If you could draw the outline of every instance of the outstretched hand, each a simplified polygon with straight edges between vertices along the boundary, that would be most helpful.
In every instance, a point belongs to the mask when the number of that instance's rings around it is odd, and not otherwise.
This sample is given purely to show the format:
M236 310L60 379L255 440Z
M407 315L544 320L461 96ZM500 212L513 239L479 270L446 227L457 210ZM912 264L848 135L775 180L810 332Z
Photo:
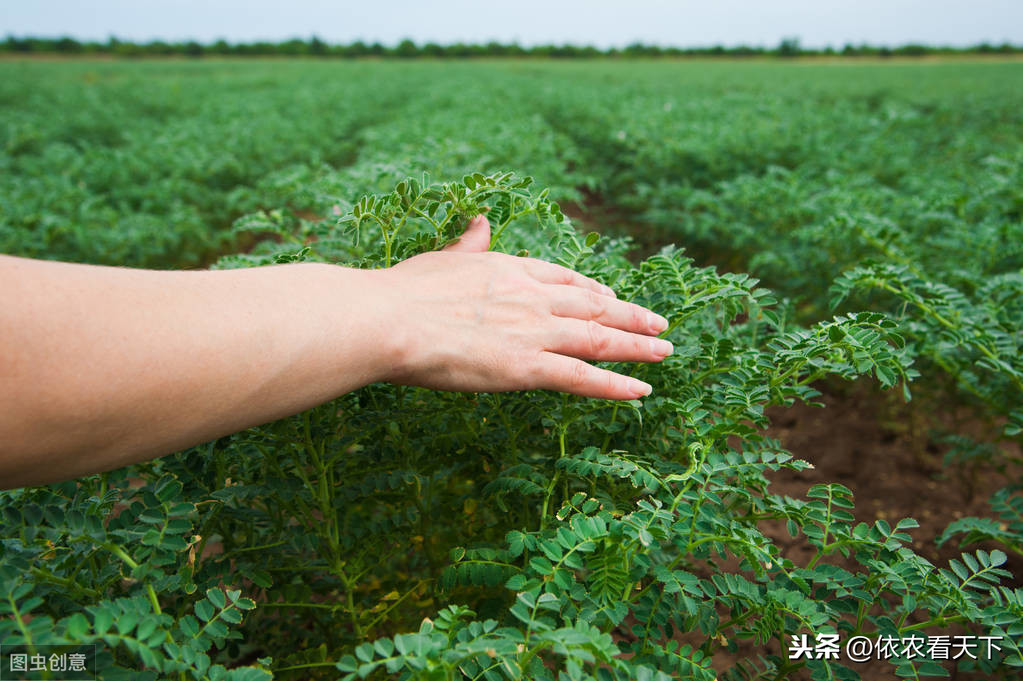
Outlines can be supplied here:
M667 321L640 306L618 300L608 287L561 266L489 251L490 224L480 215L457 242L442 251L422 254L383 270L365 270L310 263L206 272L136 270L0 257L0 489L75 477L162 455L307 409L378 380L455 391L490 392L530 389L549 389L605 399L634 399L650 393L649 384L590 364L584 360L659 362L673 350L669 342L656 337Z
M640 306L617 299L610 288L569 269L540 260L490 252L490 224L484 216L475 217L460 240L441 251L417 255L383 272L386 282L376 293L385 297L380 304L391 313L394 355L385 365L385 381L445 390L492 392L531 389L548 389L604 399L634 399L651 393L648 383L588 364L585 360L659 362L674 350L669 342L655 336L667 327L667 320Z

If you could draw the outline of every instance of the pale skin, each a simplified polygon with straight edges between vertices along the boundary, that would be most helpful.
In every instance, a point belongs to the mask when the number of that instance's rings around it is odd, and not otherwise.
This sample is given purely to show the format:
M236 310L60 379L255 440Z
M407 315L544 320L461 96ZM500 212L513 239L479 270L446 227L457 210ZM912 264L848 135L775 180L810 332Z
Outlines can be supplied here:
M66 480L156 457L302 411L357 388L379 381L453 391L482 392L546 389L611 400L637 399L651 392L649 384L594 366L583 360L658 362L672 352L670 343L657 337L668 322L642 307L617 299L609 288L558 265L488 251L490 226L482 216L473 220L460 240L442 251L420 255L385 270L359 270L324 264L294 264L226 271L157 271L70 264L0 256L0 489Z

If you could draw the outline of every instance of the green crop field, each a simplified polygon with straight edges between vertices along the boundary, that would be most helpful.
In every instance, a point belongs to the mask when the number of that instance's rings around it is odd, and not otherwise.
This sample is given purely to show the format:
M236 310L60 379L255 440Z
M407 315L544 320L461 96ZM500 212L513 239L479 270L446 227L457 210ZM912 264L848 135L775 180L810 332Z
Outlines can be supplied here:
M644 401L615 403L550 393L458 394L377 383L304 413L141 465L66 483L0 492L0 639L6 644L95 644L103 679L499 679L700 680L909 678L1016 679L1023 662L1023 61L618 61L0 60L0 254L150 268L247 267L306 260L381 268L449 241L482 209L495 227L492 248L566 264L665 316L676 352L662 364L617 366L654 386ZM806 404L823 406L831 425L868 414L920 474L884 480L897 490L864 509L852 477L811 478L844 443L825 432L795 454L783 422ZM798 651L797 640L831 636L900 642L868 664ZM940 636L992 637L998 648L939 658L914 653ZM873 449L863 443L851 466L868 466ZM920 501L933 483L946 503ZM968 488L971 507L956 510L957 493Z

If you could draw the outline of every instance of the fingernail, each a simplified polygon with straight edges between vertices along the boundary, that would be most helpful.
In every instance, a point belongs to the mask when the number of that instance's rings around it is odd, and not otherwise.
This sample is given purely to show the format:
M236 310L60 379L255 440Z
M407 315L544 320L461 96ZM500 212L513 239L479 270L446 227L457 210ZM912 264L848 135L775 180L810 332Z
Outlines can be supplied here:
M668 322L664 317L652 312L648 312L648 322L650 330L655 333L660 333L668 327Z
M633 392L637 398L640 397L649 395L652 391L652 387L648 384L637 379L630 378L628 382L628 386L631 392Z
M650 338L649 340L651 353L665 357L673 352L673 346L669 341L658 338Z

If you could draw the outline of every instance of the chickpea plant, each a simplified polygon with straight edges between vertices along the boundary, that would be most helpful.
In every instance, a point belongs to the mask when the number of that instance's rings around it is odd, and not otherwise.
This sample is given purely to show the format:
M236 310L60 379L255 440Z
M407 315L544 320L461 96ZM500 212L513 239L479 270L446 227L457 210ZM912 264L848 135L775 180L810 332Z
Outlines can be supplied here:
M979 550L936 567L909 548L914 520L855 522L852 492L839 484L813 485L800 500L772 493L772 474L811 467L767 435L768 408L815 401L817 380L873 378L885 387L904 386L915 374L899 321L879 312L848 313L802 327L753 277L694 266L681 250L668 247L635 266L626 259L627 240L579 235L545 191L535 191L529 179L504 174L472 174L456 182L402 181L392 193L361 198L335 219L305 220L284 209L249 215L236 229L279 237L219 263L222 268L311 260L381 268L456 239L470 216L488 210L495 249L561 262L614 287L620 297L651 307L667 318L676 353L661 364L616 366L654 386L644 401L616 403L551 393L453 394L377 383L295 416L127 470L0 495L4 520L0 559L0 636L6 644L99 644L102 678L234 680L280 679L723 679L859 679L855 666L833 659L788 659L786 648L794 634L907 635L959 625L1003 639L997 656L959 665L1007 679L1023 665L1018 640L1023 591L1006 586L1005 553ZM936 662L894 657L894 673L911 678L948 675ZM799 563L783 555L769 528L779 525L810 549ZM722 675L711 666L716 654L755 650Z

